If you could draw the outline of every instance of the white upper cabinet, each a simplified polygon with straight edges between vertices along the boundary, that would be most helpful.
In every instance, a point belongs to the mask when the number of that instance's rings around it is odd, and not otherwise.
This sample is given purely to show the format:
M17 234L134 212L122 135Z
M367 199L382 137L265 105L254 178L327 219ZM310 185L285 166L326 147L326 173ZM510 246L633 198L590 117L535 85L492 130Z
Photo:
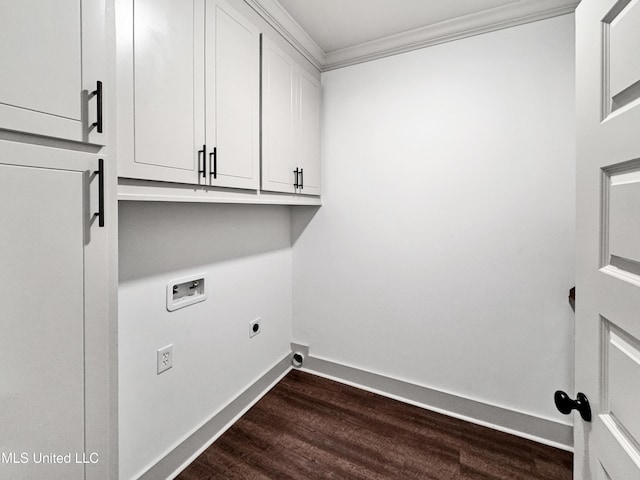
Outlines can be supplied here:
M44 2L40 0L3 0L0 4L0 63L2 70L0 77L0 128L46 136L102 145L104 144L103 124L101 102L103 94L97 91L106 89L106 85L97 86L105 79L105 0L57 0L53 2Z
M298 185L300 194L320 195L320 120L321 98L321 88L319 82L306 72L300 70L299 79L299 101L298 110L299 114L298 129L298 147L295 160L300 169Z
M172 0L119 0L117 16L119 84L119 119L122 142L119 158L119 177L192 184L254 189L259 189L259 105L260 31L223 0L198 0L179 2Z
M268 191L314 195L320 195L320 99L321 91L319 82L304 70L288 55L268 39L263 39L262 58L262 189Z
M271 41L264 37L262 49L262 189L275 192L294 193L295 176L294 171L295 133L294 121L296 104L295 91L295 83L296 67L294 61Z
M263 34L264 20L241 0L116 0L117 116L118 140L117 149L120 198L142 199L179 197L185 202L191 186L197 186L194 201L225 201L256 203L301 203L317 201L300 195L320 196L320 85L317 79ZM289 197L264 192L298 194ZM184 185L163 185L146 180ZM245 197L229 197L236 193Z
M129 62L119 62L119 67L126 69L130 82L119 85L119 95L122 90L125 99L130 99L133 103L128 109L132 123L129 127L135 135L129 149L119 155L119 176L154 180L187 183L205 183L204 168L205 158L204 107L204 0L184 1L178 2L171 0L126 0L118 2L118 9L132 16L126 27L122 22L118 22L118 35L130 35L131 41L126 44L131 50L119 51L119 56L125 55Z
M207 170L210 185L218 186L259 189L260 152L259 148L260 122L259 100L260 90L260 32L257 27L247 20L223 0L206 0L206 41L205 45L206 59L206 143L209 149L209 162Z

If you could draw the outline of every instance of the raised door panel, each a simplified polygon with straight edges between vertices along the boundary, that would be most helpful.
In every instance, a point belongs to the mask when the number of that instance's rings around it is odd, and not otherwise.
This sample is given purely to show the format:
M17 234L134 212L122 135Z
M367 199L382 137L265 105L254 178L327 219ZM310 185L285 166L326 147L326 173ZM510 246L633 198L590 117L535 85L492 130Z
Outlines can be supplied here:
M628 2L620 2L621 13L612 12L611 18L604 22L605 31L608 36L608 53L610 92L613 110L624 106L640 97L640 59L637 54L637 50L628 48L629 45L640 46L640 10L637 6L627 5Z
M3 73L0 77L0 100L3 104L75 120L80 120L81 62L81 9L79 0L66 0L62 2L43 2L39 0L3 0L0 4L0 61L3 66Z
M206 6L206 84L205 88L207 101L206 130L207 145L211 148L216 146L215 163L211 151L209 170L210 184L216 186L255 189L259 188L259 132L260 70L260 30L224 1L216 0L208 0Z
M203 170L204 156L202 152L204 141L204 0L179 2L168 0L136 0L127 5L121 1L122 8L128 7L133 17L133 70L134 130L135 134L133 158L125 158L120 161L119 176L186 183L204 183L204 179L198 170Z
M294 193L294 187L295 117L295 105L297 101L295 95L295 84L296 66L292 59L268 39L263 38L262 51L262 180L261 189L267 191Z
M320 169L320 124L321 90L319 82L314 78L301 70L299 80L299 92L298 123L299 133L297 137L298 141L297 156L297 164L302 169L299 193L310 195L320 195L321 174Z
M105 64L104 47L105 9L104 1L61 0L54 2L44 2L37 0L0 0L0 63L4 72L0 76L0 128L103 145L103 137L93 125L97 114L97 96L92 94L99 80L103 80Z
M68 159L63 150L0 142L0 214L3 224L0 234L0 316L0 397L1 451L5 454L14 453L26 463L1 463L0 474L2 478L45 478L71 480L85 478L85 467L75 459L82 459L86 446L95 444L85 433L85 421L91 409L85 409L85 336L101 314L85 310L86 280L85 276L86 246L92 241L91 210L87 195L96 182L91 180L96 161L91 155L70 152ZM51 453L70 456L62 463L51 464ZM107 463L107 452L100 451L101 460Z

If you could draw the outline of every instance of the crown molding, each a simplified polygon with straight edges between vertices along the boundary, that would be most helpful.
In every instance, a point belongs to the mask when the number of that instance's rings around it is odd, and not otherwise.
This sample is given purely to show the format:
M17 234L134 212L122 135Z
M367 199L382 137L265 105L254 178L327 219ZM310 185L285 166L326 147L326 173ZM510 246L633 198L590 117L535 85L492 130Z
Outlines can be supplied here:
M243 0L253 9L266 21L286 40L318 69L321 70L324 62L325 53L309 35L285 9L277 0Z
M575 12L580 0L522 0L499 7L437 23L345 48L325 53L319 46L283 7L277 0L244 0L270 24L295 48L317 68L322 71L327 71L373 60L447 42Z
M540 0L533 2L529 0L522 0L514 3L422 27L327 53L323 64L322 71L327 71L418 49L502 29L549 18L574 12L580 0Z

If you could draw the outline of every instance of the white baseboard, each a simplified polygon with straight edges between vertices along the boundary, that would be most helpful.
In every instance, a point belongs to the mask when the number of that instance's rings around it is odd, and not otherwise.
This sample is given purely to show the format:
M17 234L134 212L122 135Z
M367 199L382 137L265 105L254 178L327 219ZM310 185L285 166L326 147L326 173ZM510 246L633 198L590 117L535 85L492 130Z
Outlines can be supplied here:
M334 362L317 357L306 355L302 371L327 378L426 409L431 410L568 451L572 451L573 439L571 425L480 402ZM198 428L140 476L139 480L173 479L189 464L227 430L291 370L291 354L288 354L219 412ZM308 346L292 344L292 350L308 353Z
M301 370L340 382L413 405L518 436L567 451L573 451L573 429L571 425L485 403L418 385L312 356L307 356Z
M197 457L228 429L274 386L291 370L291 359L289 353L260 378L246 389L219 412L208 420L140 476L139 480L173 479Z

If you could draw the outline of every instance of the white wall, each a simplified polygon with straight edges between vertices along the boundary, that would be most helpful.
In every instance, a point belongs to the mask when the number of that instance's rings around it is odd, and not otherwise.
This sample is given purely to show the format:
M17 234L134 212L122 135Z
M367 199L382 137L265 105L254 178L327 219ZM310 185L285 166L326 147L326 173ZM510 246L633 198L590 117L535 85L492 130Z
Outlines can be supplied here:
M310 222L294 243L294 341L309 344L311 355L522 412L569 423L570 419L555 412L552 397L556 388L572 391L573 317L566 298L574 277L574 67L573 14L423 49L323 74L324 115L323 128L323 208L296 210L293 226Z
M140 203L120 202L120 221L119 264L120 272L119 309L120 479L130 479L138 476L261 376L289 352L292 329L290 218L289 207ZM204 302L173 312L166 311L165 295L167 282L182 276L202 272L209 274L209 298ZM156 350L168 344L174 344L174 368L156 376ZM262 316L262 332L249 340L249 321Z

